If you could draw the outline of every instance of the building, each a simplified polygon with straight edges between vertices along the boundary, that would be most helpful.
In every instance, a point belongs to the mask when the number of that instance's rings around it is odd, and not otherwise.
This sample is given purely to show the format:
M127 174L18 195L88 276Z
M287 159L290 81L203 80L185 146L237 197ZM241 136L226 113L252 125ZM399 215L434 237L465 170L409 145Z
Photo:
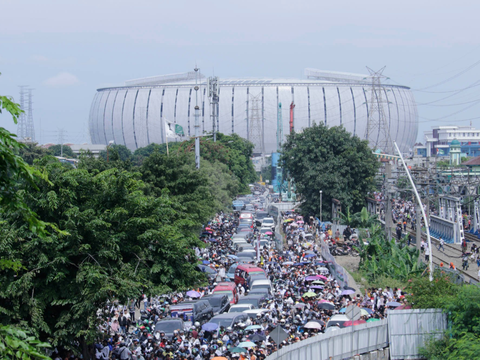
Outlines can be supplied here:
M450 144L456 138L460 143L461 157L474 157L480 155L480 130L470 126L437 126L432 128L432 130L424 133L426 153L426 156L449 156Z
M461 164L461 144L457 139L453 139L450 144L449 150L449 154L450 158L449 164L453 166L456 166Z
M268 154L276 150L277 122L282 124L284 138L290 131L290 118L294 129L298 132L317 123L322 123L328 126L343 126L354 135L365 138L369 111L373 114L381 108L390 129L391 141L395 140L403 152L411 151L418 134L418 119L416 105L410 88L405 86L381 84L374 88L368 75L347 74L306 69L306 79L218 79L219 100L218 107L218 131L227 134L236 133L256 144L256 153ZM195 73L186 73L161 76L129 81L123 86L98 89L91 106L89 118L89 126L92 143L106 145L112 140L117 144L126 145L131 151L152 143L165 143L165 120L182 126L187 137L194 136ZM200 125L202 134L211 132L213 128L208 95L207 81L203 76L199 76L198 104L200 108ZM369 137L381 142L382 133L377 128ZM259 143L263 146L259 152ZM253 128L258 133L252 134Z

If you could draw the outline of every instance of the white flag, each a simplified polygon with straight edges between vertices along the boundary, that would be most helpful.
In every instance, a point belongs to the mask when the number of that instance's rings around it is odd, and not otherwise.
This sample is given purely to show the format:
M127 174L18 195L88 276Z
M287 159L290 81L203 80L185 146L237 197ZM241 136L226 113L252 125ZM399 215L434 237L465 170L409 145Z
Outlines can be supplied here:
M171 123L167 120L165 120L165 127L166 137L169 138L175 138L176 136L175 132L174 131L174 124Z

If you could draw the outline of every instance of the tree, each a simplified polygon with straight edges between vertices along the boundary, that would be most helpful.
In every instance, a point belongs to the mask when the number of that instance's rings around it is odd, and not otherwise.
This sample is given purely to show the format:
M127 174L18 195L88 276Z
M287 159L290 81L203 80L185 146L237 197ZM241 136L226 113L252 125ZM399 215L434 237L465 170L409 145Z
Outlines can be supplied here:
M51 146L47 149L47 153L54 156L62 156L68 158L74 158L78 157L76 155L68 145L57 145L59 144ZM62 154L63 151L63 156Z
M379 165L371 150L368 146L368 142L350 134L342 127L327 127L321 123L305 129L300 133L293 133L287 136L287 140L282 149L281 161L288 176L294 180L297 190L304 200L301 207L304 215L319 214L320 195L318 191L323 190L323 219L329 218L332 199L338 199L345 208L350 207L354 212L359 211L365 205L365 197L368 192L374 190L374 183L375 175Z
M34 143L25 143L24 146L19 149L19 153L18 153L24 160L26 162L30 165L33 165L34 161L43 157L47 154L47 150L36 145L38 144Z
M125 146L123 145L111 144L108 149L109 153L109 161L121 160L122 161L131 161L132 159L132 152ZM99 157L103 158L105 161L107 158L107 151L102 151L99 153Z
M43 353L43 348L51 348L50 344L41 342L34 337L28 332L12 326L0 326L0 358L5 359L16 359L20 360L39 359L51 360L52 359Z
M42 339L49 338L54 346L61 345L71 347L74 340L79 342L84 349L96 337L98 321L95 311L104 307L108 300L115 299L125 303L128 298L135 298L144 293L150 295L191 288L202 283L205 279L202 273L195 271L196 261L194 247L203 245L197 237L200 224L175 197L169 197L165 191L152 196L145 195L145 184L139 179L141 174L112 168L101 172L89 172L84 169L71 169L47 156L36 164L41 170L49 173L51 185L44 181L35 188L25 185L25 202L43 219L57 225L64 233L53 233L43 238L34 235L24 226L18 226L18 215L14 213L4 215L0 236L0 258L21 264L21 269L0 269L0 319L4 324L23 322L39 334ZM84 359L89 355L84 350Z

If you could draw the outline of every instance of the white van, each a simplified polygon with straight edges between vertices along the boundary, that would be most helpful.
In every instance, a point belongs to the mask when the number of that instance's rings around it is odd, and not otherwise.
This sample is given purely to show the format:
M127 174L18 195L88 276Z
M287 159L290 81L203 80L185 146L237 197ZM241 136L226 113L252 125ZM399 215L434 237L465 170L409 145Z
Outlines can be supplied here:
M274 293L273 292L271 281L267 279L262 279L253 281L250 287L251 290L260 288L269 290L270 295Z

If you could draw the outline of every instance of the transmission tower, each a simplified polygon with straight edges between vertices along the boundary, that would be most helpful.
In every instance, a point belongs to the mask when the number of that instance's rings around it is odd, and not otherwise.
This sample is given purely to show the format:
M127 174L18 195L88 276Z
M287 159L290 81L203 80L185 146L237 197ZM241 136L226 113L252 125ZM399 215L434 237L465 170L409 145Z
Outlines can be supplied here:
M262 119L260 113L260 107L259 105L261 93L256 96L252 96L252 100L250 102L251 110L250 125L249 129L250 133L249 140L255 145L254 152L259 153L263 155L265 153L264 144L264 140L262 130Z
M28 86L19 86L20 88L20 107L23 112L19 115L18 119L17 128L17 133L18 139L23 140L26 136L27 138L27 123L26 114L25 97L26 93L25 90Z
M26 123L26 138L30 138L28 139L33 142L35 141L35 133L33 117L33 109L32 92L32 88L28 89L27 98L28 107Z
M383 73L385 66L379 70L375 71L367 67L372 81L370 99L368 105L369 114L368 115L365 139L369 141L370 146L374 149L380 150L387 154L394 154L393 143L391 139L389 126L384 109L384 104L388 105L388 101L384 100L382 96L383 88L381 84L381 79L388 79Z
M213 137L214 143L216 140L216 134L219 130L219 120L218 116L219 104L218 81L218 77L209 77L208 80L208 87L211 109L212 125Z

